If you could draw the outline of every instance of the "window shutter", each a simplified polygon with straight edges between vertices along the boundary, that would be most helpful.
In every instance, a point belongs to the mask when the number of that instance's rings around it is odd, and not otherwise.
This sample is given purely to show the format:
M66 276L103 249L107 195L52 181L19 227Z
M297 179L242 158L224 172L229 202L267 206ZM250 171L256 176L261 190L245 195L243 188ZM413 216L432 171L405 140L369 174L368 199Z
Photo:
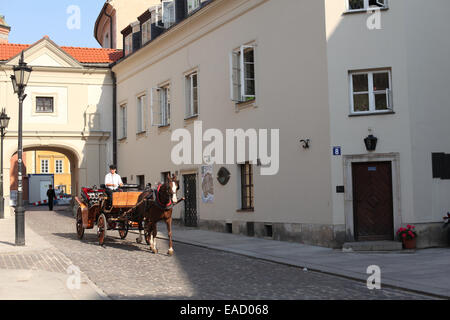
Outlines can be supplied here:
M387 100L387 105L389 110L393 110L393 102L392 91L391 89L387 89L386 92L387 98L388 102Z
M191 108L192 94L192 78L191 76L187 76L185 79L186 97L185 117L186 118L190 117L192 112L191 113L192 106Z
M241 77L240 58L240 52L232 52L230 55L230 90L231 94L230 96L231 100L237 102L241 102Z
M142 131L142 102L141 97L138 97L137 100L136 117L136 132L139 133Z
M151 120L152 126L161 126L161 117L160 92L161 88L152 88L151 91Z

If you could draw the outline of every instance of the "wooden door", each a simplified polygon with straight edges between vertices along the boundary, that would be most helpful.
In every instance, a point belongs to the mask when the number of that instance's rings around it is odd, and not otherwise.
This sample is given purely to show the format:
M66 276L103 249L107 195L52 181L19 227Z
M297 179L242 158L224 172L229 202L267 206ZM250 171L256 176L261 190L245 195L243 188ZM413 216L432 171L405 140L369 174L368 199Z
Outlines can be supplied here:
M352 163L353 182L354 229L356 241L389 240L394 240L392 177L392 171L391 162L369 162L365 163Z
M197 178L196 174L191 174L189 175L183 175L184 185L185 209L185 225L189 227L198 227L197 214L197 181L196 183Z

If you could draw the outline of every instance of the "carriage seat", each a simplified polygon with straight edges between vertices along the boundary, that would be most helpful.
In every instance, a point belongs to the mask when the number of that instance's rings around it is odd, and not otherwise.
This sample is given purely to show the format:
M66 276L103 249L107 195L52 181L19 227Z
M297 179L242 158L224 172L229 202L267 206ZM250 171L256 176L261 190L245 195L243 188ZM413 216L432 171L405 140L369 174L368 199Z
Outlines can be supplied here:
M138 200L142 193L143 192L115 192L117 193L113 193L113 207L118 208L131 208L137 205L138 204Z

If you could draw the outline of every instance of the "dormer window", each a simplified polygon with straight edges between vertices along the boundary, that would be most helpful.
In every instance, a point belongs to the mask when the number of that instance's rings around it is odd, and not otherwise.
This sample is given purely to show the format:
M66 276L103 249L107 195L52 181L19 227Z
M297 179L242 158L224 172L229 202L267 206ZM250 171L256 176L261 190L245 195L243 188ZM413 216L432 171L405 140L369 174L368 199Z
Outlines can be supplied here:
M144 45L146 43L151 40L151 22L152 21L148 20L143 23L142 24L142 44Z
M141 38L141 44L143 45L147 43L147 42L151 40L151 26L152 22L151 20L152 16L152 12L150 10L146 10L139 18L138 16L138 21L140 22Z
M129 26L122 30L121 33L123 36L123 45L125 57L126 56L133 52L133 31L131 26Z
M201 1L199 0L187 0L188 11L188 15L189 14L196 10L200 7L201 3Z
M167 28L171 27L175 23L176 19L175 12L175 2L173 0L169 1L162 1L162 16L164 27Z
M125 52L125 56L129 55L132 51L132 35L131 33L125 37L124 42L125 42L124 46Z

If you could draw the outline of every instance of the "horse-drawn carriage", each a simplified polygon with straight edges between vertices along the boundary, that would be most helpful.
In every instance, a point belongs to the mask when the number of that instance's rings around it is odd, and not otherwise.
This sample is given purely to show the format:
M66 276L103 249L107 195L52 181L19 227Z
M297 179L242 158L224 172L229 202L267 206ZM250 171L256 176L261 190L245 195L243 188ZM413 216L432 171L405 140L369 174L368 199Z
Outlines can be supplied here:
M122 187L109 198L106 192L106 188L103 184L100 189L96 187L90 188L84 187L81 191L82 198L76 197L78 205L76 220L76 229L78 238L82 240L86 229L93 229L97 225L97 235L100 246L104 244L107 230L115 230L119 232L119 236L123 240L127 237L129 230L139 230L140 237L135 240L139 243L142 243L143 230L144 232L145 240L153 252L157 253L156 244L156 224L158 221L165 220L168 229L169 241L169 254L173 255L171 226L172 222L172 207L185 199L177 200L176 195L179 186L176 176L168 176L167 183L158 185L157 189L153 189L149 186L144 190L139 190L137 185L126 185Z
M85 229L94 229L95 225L97 226L97 234L100 246L104 244L107 230L117 230L122 241L127 237L129 230L144 230L143 220L136 211L139 204L140 198L144 196L144 191L139 191L137 185L125 185L119 191L112 194L112 206L109 202L105 187L100 189L95 187L91 188L84 187L81 191L82 198L75 197L79 205L77 210L76 223L77 234L79 239L83 239ZM146 239L149 245L147 234Z

